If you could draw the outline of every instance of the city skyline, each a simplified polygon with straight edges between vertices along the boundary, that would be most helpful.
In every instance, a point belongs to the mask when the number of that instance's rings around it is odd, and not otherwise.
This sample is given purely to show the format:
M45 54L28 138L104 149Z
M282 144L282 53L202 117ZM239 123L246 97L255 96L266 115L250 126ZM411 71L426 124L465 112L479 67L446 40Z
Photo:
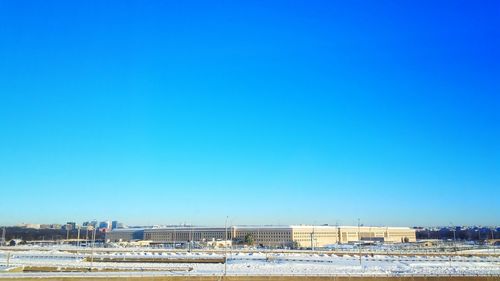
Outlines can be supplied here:
M104 220L99 219L93 220L85 220L81 221L73 220L69 220L62 222L47 221L43 222L35 221L25 221L12 224L0 224L0 227L4 227L45 228L64 228L64 225L73 224L79 227L94 226L98 228L108 228L113 229L112 224L116 224L115 228L130 228L153 227L220 227L226 224L232 226L356 226L358 222L362 226L371 226L376 227L389 226L389 224L375 224L365 223L358 219L354 220L349 223L342 223L338 221L334 223L317 222L309 223L300 222L296 223L242 223L244 222L237 223L229 217L225 217L228 219L214 224L198 223L200 224L184 221L172 223L159 222L147 224L125 222L112 219ZM438 228L483 227L498 227L498 224L492 224L488 225L484 224L456 224L452 222L441 224L427 224L415 225L411 224L401 225L390 225L393 227L411 227ZM100 226L105 223L109 224L108 227Z
M0 1L0 188L2 192L0 225L13 225L20 222L66 222L108 217L134 224L175 224L222 225L227 215L236 224L314 224L319 223L355 225L359 217L365 225L499 225L500 187L500 5L498 1L465 2L437 1L401 2L284 1L260 2L134 2Z
M145 227L149 228L162 227L222 227L223 224L208 225L206 224L189 224L185 222L181 222L172 224L164 224L160 223L154 224L129 224L121 221L107 220L98 220L94 221L86 221L80 222L70 221L62 223L63 222L55 222L49 223L45 222L41 223L37 222L22 222L11 225L0 225L0 227L13 227L36 228L40 227L51 228L62 228L66 225L73 224L78 227L94 226L99 227L103 223L108 223L108 228L112 229L117 228L138 228ZM229 220L229 226L302 226L346 226L353 227L357 224L338 224L340 223L332 224L325 223L307 224L302 223L292 224L232 224L232 220ZM477 224L469 225L463 225L448 223L450 224L436 225L405 225L400 227L446 228L475 227L498 227L498 225L481 225ZM386 225L377 225L365 224L360 222L360 226L375 227L388 226ZM112 227L112 223L117 223L118 226ZM31 227L33 226L39 226L37 227ZM391 227L397 227L396 225Z

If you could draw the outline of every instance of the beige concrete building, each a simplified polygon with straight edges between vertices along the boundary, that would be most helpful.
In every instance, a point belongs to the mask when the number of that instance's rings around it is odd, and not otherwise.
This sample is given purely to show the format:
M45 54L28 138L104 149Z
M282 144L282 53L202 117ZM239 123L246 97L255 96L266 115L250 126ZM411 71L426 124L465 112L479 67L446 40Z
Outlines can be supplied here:
M250 242L255 245L270 247L318 248L334 244L342 244L351 243L359 241L376 241L388 243L416 242L416 230L406 227L370 227L364 226L360 227L354 226L325 226L293 225L291 226L234 226L226 228L220 227L173 227L145 229L140 232L127 230L116 230L106 233L106 240L109 242L119 242L140 238L157 243L171 244L178 243L186 243L190 241L202 242L231 240L236 244L247 244Z
M115 229L111 231L105 233L105 238L107 242L129 242L134 241L145 240L144 237L144 229L140 228L127 228L123 229Z
M150 240L155 242L168 243L184 243L190 241L201 241L224 240L231 239L231 228L211 227L168 227L164 228L153 228L144 230L144 240ZM227 234L227 239L226 238L226 232Z
M275 247L282 246L293 247L293 232L291 226L231 226L232 238L236 244L241 243L245 244L248 237L251 237L254 245L259 245L269 247Z
M406 227L369 227L365 226L361 227L353 226L343 226L339 227L339 231L340 243L346 243L358 241L377 241L389 243L393 243L416 242L416 230Z
M270 247L282 246L306 248L324 247L333 244L343 244L361 241L376 241L390 243L416 242L416 230L406 227L373 227L341 226L337 227L333 226L314 226L292 225L293 226L273 227L232 227L232 236L236 241L240 240L244 241L245 235L251 235L255 244Z

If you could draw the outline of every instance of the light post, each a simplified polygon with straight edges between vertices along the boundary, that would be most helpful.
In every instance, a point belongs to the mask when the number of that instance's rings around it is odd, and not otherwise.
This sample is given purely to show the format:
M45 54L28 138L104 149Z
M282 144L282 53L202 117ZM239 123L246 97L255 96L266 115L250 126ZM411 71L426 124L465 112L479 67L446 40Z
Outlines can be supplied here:
M314 222L312 226L312 231L310 235L311 251L314 252L315 250L315 223L317 222Z
M358 217L358 241L359 255L359 259L360 267L362 263L361 250L361 242L360 225L360 220Z
M94 251L96 236L96 232L97 230L95 226L93 229L92 235L92 239L91 256L91 262L90 271L92 271L93 265L94 255Z
M69 241L69 228L67 223L66 225L66 230L67 234L66 239L66 243L69 243L68 239Z
M452 227L453 235L453 250L456 251L457 251L456 242L456 227L452 224L454 223L450 222L450 226Z
M189 229L189 238L188 251L190 254L193 242L192 239L193 241L193 227L192 222Z
M258 226L257 229L257 239L259 242L257 243L259 243L258 245L259 247L261 243L260 242L261 241L260 238L260 226Z
M7 228L3 227L2 232L2 238L1 236L0 246L4 246L6 243L6 229Z
M173 233L173 248L175 251L176 247L176 237L177 239L176 234L177 228L178 227L174 226Z
M77 246L79 249L80 245L80 227L78 227L77 242Z
M227 226L228 216L226 216L225 223L225 234L224 251L224 276L226 276L227 272L227 243L228 239Z
M232 218L231 218L229 222L229 230L230 232L229 237L228 237L231 242L231 244L229 246L229 255L231 259L232 257L233 247L232 242L235 235L235 232L233 226L234 226L234 222Z

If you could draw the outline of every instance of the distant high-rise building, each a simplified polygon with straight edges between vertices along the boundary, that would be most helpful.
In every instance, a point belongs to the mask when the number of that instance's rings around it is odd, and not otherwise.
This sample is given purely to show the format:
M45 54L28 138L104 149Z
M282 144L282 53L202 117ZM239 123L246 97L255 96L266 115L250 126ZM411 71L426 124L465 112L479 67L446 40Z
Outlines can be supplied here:
M24 228L35 229L40 229L40 224L36 224L28 223L29 224L25 224L19 225Z
M62 226L59 224L41 224L40 227L40 229L61 229Z
M72 230L76 229L76 223L74 222L67 222L64 228L66 229L64 230Z
M118 228L118 221L112 221L111 225L111 229L114 229Z
M99 229L110 229L111 224L110 223L109 221L103 221L99 223Z

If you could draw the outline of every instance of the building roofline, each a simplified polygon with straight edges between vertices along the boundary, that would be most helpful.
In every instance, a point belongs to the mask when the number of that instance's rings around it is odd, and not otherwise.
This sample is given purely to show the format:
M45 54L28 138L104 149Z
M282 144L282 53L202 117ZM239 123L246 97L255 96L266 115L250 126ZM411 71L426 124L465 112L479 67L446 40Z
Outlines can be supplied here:
M248 225L236 225L227 227L228 231L232 229L275 229L312 229L310 228L319 229L332 229L353 228L357 230L358 226L349 226L313 225L256 225L252 226ZM219 231L227 229L223 226L170 226L168 227L161 227L139 228L114 229L109 232L119 232L153 230L210 230ZM402 227L380 226L359 226L360 229L381 228L385 228L393 230L411 230L414 228L408 227Z

